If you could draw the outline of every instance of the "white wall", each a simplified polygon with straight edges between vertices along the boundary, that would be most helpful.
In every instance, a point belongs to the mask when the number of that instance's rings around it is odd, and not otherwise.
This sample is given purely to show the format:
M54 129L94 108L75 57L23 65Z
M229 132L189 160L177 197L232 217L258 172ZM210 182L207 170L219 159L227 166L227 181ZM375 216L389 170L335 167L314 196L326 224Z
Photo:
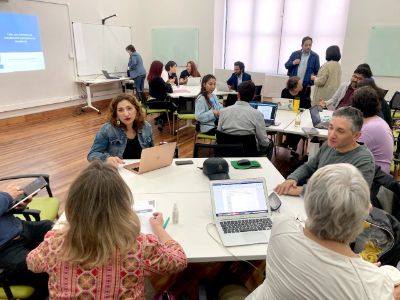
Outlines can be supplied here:
M370 28L374 25L400 25L400 1L396 0L383 0L379 1L371 0L351 0L350 4L346 34L343 51L342 60L342 81L349 80L353 72L358 64L366 62L367 55L368 39ZM390 89L385 100L390 100L395 91L400 90L400 78L380 77L374 77L378 85L385 89ZM400 52L399 57L400 60Z

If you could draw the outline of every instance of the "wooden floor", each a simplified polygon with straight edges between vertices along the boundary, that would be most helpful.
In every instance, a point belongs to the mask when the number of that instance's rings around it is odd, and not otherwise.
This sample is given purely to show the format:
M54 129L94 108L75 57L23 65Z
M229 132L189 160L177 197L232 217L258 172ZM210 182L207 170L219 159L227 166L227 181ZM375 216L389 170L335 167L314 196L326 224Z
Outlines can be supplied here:
M79 107L62 109L54 112L21 117L5 120L0 120L0 130L1 134L0 145L1 152L0 169L0 177L11 175L33 173L46 173L50 175L50 183L53 193L64 203L67 191L72 181L87 164L86 156L92 144L95 135L100 126L106 121L108 100L95 103L102 111L101 115L91 110L82 113ZM180 133L179 157L192 157L194 129L189 127ZM290 159L289 150L277 147L278 159L274 157L273 162L285 177L293 163ZM156 144L163 141L170 142L176 140L176 136L170 135L167 125L161 134L154 125L153 116L148 116L148 119L153 126L154 139ZM2 182L0 188L6 183Z

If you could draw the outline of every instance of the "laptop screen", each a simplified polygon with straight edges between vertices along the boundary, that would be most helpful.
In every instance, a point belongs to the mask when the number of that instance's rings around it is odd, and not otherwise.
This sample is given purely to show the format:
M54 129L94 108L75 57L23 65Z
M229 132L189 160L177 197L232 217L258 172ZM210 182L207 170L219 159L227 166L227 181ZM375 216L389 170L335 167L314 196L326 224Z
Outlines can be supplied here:
M309 109L310 113L310 114L312 121L314 127L318 125L321 121L320 115L319 114L319 110L318 106L314 106Z
M257 106L257 110L264 114L264 120L275 120L276 115L277 105L275 104L263 103L259 103Z
M246 214L264 213L268 212L266 192L264 189L264 185L263 181L246 181L242 182L234 182L212 183L212 191L214 202L216 216L228 216Z

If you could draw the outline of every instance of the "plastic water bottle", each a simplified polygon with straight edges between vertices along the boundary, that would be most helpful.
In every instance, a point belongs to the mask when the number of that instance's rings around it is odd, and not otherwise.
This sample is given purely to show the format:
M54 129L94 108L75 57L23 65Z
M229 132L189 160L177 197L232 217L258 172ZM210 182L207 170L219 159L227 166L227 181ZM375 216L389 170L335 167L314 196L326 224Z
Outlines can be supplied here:
M301 125L301 119L302 109L299 109L296 115L295 120L295 127L300 127Z
M179 215L178 208L176 203L174 203L172 213L172 220L173 224L178 224L179 222Z

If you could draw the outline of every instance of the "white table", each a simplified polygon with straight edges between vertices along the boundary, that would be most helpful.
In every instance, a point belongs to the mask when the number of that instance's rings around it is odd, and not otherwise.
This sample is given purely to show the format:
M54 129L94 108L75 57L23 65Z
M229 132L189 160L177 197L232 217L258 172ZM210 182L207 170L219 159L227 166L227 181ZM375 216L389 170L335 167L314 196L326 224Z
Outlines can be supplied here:
M168 93L168 95L172 98L179 98L180 96L185 97L196 97L200 92L201 86L199 85L195 86L181 85L179 87L175 86L173 86L173 93ZM235 91L218 91L216 88L213 93L214 94L218 96L221 96L231 94L237 94L237 92Z
M313 123L312 122L310 113L308 109L302 113L300 126L295 126L295 125L294 121L287 126L284 131L285 133L289 133L298 135L307 136L301 128L304 127L313 127ZM315 136L326 139L328 135L328 130L324 129L315 129L318 131L318 135L312 135ZM320 114L321 119L322 119L326 116L330 118L332 117L333 111L325 110L323 110Z
M284 110L279 110L278 108L275 120L280 125L266 127L266 130L269 131L283 132L284 133L287 127L292 123L293 123L296 116L296 113L292 111Z
M171 166L140 175L135 174L120 167L119 172L132 191L135 201L150 200L156 200L157 209L163 213L165 218L172 215L173 204L177 203L179 214L179 224L169 223L167 230L183 247L190 262L202 262L235 260L231 253L227 251L225 247L216 242L213 238L219 241L219 237L215 227L208 224L209 231L212 237L207 233L207 224L213 223L209 186L209 180L198 167L202 167L204 158L194 158L194 165L186 165L176 166L173 162ZM282 176L267 158L253 158L261 163L262 169L237 170L230 166L230 179L239 179L261 177L265 177L269 193L278 184L285 180ZM241 259L265 259L267 244L229 247L229 251ZM280 209L280 213L290 214L305 217L303 201L300 197L282 196L282 205ZM233 158L227 158L228 161L237 160Z
M97 78L78 78L74 81L76 82L85 85L87 97L87 105L83 107L82 106L82 110L86 108L90 108L96 111L100 114L101 113L97 108L92 105L92 102L91 87L95 85L101 85L108 84L116 82L121 82L122 86L124 86L125 82L131 80L129 77L122 77L120 78L115 79Z

